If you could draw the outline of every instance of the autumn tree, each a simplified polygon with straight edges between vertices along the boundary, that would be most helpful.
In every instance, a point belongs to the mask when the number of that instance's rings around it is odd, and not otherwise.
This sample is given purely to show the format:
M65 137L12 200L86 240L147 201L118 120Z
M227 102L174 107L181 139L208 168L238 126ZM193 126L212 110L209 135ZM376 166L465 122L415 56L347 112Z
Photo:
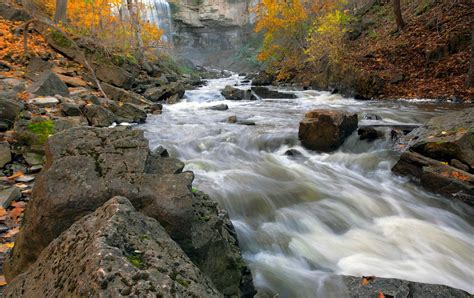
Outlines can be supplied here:
M65 24L67 19L66 12L67 14L67 6L68 0L56 0L56 5L54 17L54 21L56 24L61 23Z
M403 30L404 26L405 28L405 23L403 19L401 9L401 5L400 0L393 0L393 7L396 23L398 30Z

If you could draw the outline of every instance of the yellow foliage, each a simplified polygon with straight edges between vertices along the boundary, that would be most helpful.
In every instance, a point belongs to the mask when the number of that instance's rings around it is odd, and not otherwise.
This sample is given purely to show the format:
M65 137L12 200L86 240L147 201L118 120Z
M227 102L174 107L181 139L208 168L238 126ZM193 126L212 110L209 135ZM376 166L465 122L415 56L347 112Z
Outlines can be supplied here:
M346 0L262 0L254 9L257 20L255 28L256 32L264 32L263 45L257 57L261 61L268 63L269 67L274 70L278 70L278 80L286 79L292 72L296 71L307 62L313 62L319 59L325 54L331 54L331 59L340 60L340 49L336 48L341 44L344 31L344 24L348 18L348 14L340 9Z
M127 14L122 0L68 0L67 15L68 24L60 24L64 29L70 33L88 36L100 41L106 48L117 50L120 52L129 53L133 50L134 44L134 31L131 26L130 19ZM143 21L141 24L142 29L141 32L145 48L149 48L158 46L164 31L153 24ZM54 13L56 0L45 0L41 2L42 8L50 14ZM142 5L137 7L139 15L144 15L146 7Z

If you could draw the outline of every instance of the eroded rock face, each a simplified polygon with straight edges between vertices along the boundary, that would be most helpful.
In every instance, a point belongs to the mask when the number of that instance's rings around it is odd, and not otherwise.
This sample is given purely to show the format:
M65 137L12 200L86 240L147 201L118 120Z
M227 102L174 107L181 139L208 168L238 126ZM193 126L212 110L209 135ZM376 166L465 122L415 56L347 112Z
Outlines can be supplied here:
M455 159L469 166L471 171L474 169L474 108L470 108L464 110L450 113L440 116L432 118L427 124L414 130L400 140L413 151L434 159L446 162Z
M427 189L451 199L462 201L474 207L474 109L470 108L460 111L448 113L444 115L432 118L427 124L414 130L399 140L406 151L401 155L400 159L391 170L397 174L407 176Z
M311 110L305 114L305 118L300 122L299 131L299 138L304 146L312 150L327 152L333 151L343 144L344 140L357 128L358 122L357 114L350 114L338 111L324 110Z
M197 266L215 282L217 289L229 295L239 295L239 285L234 282L238 275L242 281L246 275L242 273L242 263L234 262L236 251L239 255L235 234L226 238L223 227L228 227L225 220L210 220L217 215L217 211L210 215L207 240L193 238L200 236L194 234L195 225L203 224L194 220L196 198L190 190L194 176L192 172L182 172L183 166L178 160L151 153L148 148L148 142L143 136L143 132L119 128L113 129L82 127L60 132L49 138L46 147L46 162L43 170L36 180L31 200L25 213L24 225L17 239L13 252L4 269L8 281L28 269L47 245L80 218L93 212L112 196L125 196L130 200L137 210L159 221L169 234L183 249ZM215 255L205 255L198 253L201 247L211 247L220 241L229 241L225 246L221 245L219 252L214 251ZM226 278L215 281L213 277ZM201 241L198 246L195 241Z
M45 248L35 263L24 273L18 276L10 283L4 293L6 297L18 297L105 296L114 296L131 295L141 296L216 297L222 296L209 280L200 271L169 236L161 225L154 219L137 212L128 199L121 197L113 197L93 213L82 218L76 222Z

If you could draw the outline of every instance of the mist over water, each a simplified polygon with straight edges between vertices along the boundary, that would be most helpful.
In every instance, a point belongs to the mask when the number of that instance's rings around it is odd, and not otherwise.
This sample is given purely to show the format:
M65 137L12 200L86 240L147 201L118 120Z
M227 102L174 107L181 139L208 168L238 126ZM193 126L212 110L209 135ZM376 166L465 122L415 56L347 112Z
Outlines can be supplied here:
M163 115L149 116L146 124L138 127L144 130L152 148L162 145L170 151L171 155L185 161L187 170L194 171L196 177L194 185L215 199L228 211L238 233L241 248L254 273L254 281L260 293L277 293L282 297L341 297L343 292L332 274L371 275L447 285L474 293L474 211L467 206L453 203L423 190L392 174L390 170L399 154L392 150L389 135L372 143L360 141L355 132L339 150L330 154L321 154L302 148L297 138L299 122L307 110L314 108L326 108L357 112L360 120L365 112L380 115L382 120L375 121L361 120L359 124L392 123L410 124L422 123L451 106L440 107L431 102L410 103L403 101L358 101L325 92L311 91L294 91L299 98L234 102L225 100L220 94L220 89L241 81L237 75L224 79L211 80L208 85L197 90L187 91L183 102L165 106ZM227 118L232 115L254 121L257 126L248 126L226 123ZM213 111L205 108L225 102L230 108L226 111ZM289 148L301 151L301 156L290 157L284 154Z

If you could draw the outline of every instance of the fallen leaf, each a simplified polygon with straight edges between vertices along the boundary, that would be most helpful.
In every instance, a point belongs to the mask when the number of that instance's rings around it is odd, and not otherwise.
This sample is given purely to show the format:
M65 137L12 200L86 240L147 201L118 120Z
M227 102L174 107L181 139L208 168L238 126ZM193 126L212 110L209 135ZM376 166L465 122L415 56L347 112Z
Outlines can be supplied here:
M10 249L14 247L14 242L10 242L8 243L4 243L0 244L0 253L5 253Z
M2 207L0 207L0 217L7 215L7 211Z
M378 298L385 298L385 296L382 291L379 291L379 293Z
M4 286L7 285L4 275L0 275L0 286Z
M16 228L11 229L3 235L2 234L2 238L9 238L14 236L20 231L19 227L14 227Z
M24 175L24 173L20 171L15 173L11 176L7 177L7 179L12 180L16 178Z

